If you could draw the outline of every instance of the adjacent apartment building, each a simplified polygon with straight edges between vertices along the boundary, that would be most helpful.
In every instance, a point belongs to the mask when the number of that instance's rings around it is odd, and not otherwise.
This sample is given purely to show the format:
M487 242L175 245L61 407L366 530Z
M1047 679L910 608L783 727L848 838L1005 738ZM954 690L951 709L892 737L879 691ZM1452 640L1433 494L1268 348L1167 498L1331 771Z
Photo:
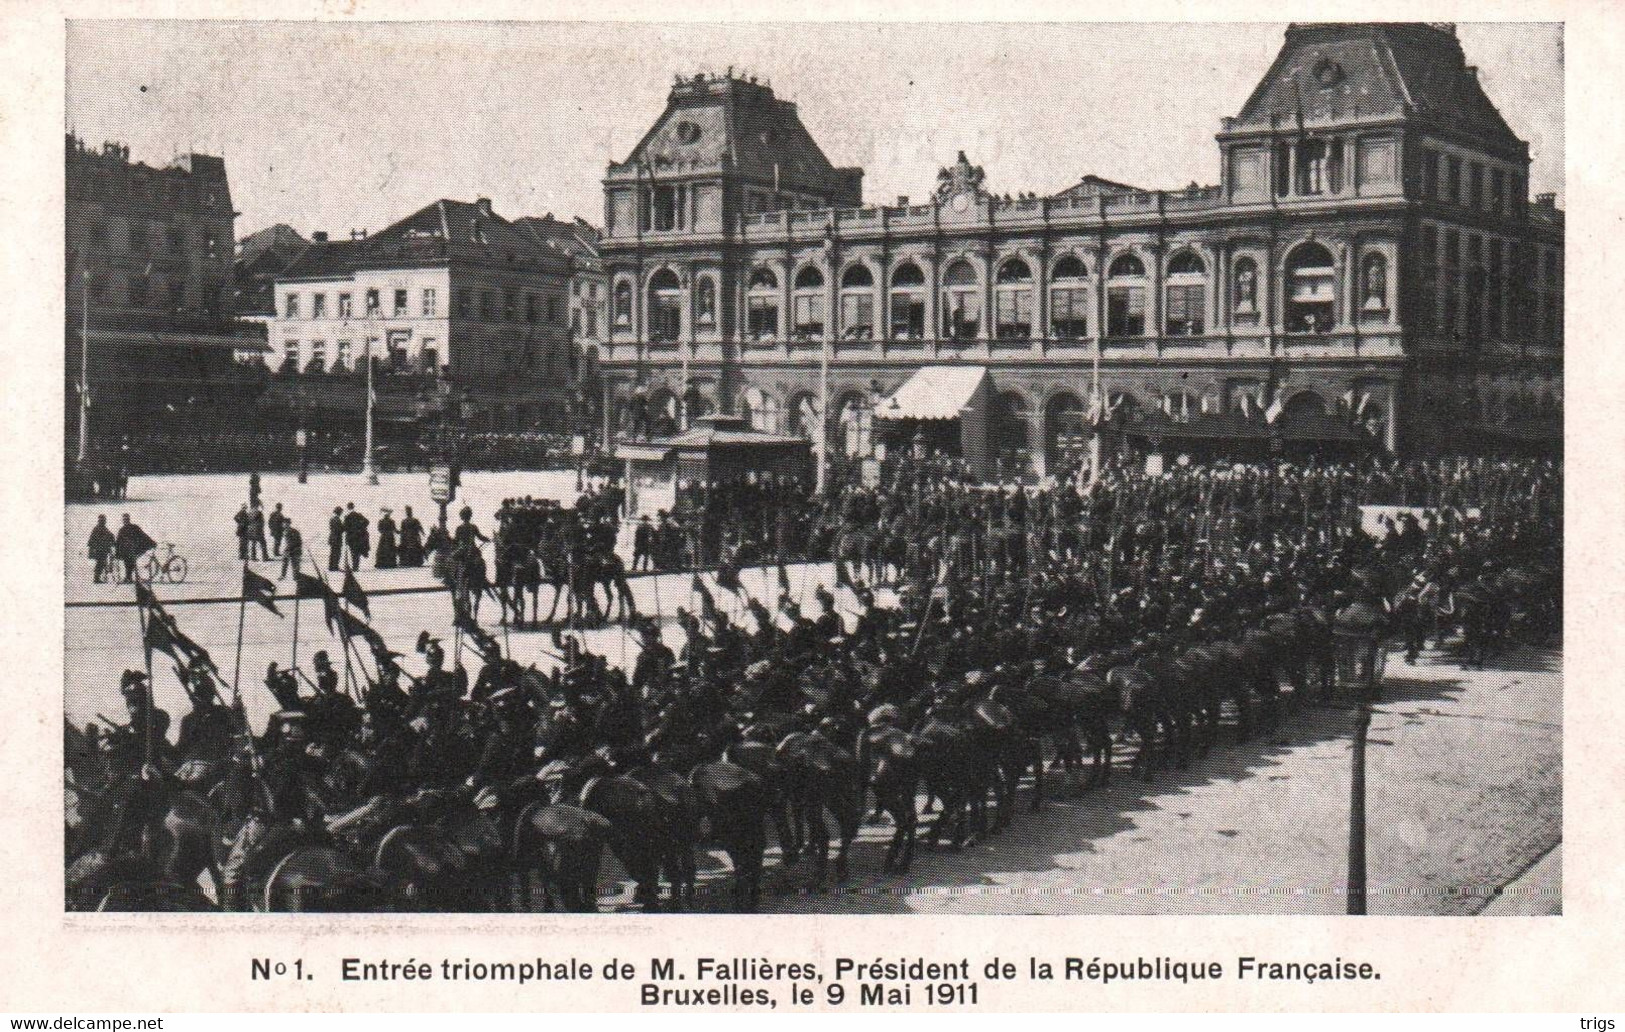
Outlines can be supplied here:
M98 150L72 134L66 136L66 256L65 384L68 443L74 446L81 409L81 375L88 370L90 450L110 460L129 434L198 430L227 422L251 388L236 372L234 352L258 345L235 337L232 286L234 210L224 161L216 156L188 153L162 168L131 160L129 146L108 141ZM82 349L88 331L88 356Z
M464 422L488 429L565 429L576 364L569 327L571 261L562 249L494 211L489 199L472 201L438 200L377 233L336 241L316 232L309 246L276 277L274 312L267 324L274 389L292 404L340 406L357 415L361 399L353 389L366 354L374 357L375 389L392 399L385 416L406 421L423 418L420 395L456 393Z

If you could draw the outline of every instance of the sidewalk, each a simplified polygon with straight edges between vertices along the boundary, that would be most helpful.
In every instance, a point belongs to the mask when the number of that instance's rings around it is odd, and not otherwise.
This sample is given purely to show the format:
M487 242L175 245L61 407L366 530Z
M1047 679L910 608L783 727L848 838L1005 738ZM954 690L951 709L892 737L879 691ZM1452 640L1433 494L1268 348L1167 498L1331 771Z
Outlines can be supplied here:
M1481 916L1549 916L1562 914L1561 885L1563 844L1559 843L1524 873L1509 883L1479 912Z

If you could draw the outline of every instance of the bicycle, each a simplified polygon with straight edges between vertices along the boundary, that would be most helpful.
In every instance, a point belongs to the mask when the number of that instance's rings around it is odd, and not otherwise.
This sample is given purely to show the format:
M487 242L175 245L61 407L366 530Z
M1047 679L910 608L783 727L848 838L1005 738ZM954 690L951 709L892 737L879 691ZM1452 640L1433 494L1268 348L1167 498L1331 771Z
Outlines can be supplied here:
M174 544L165 542L159 545L148 553L138 568L138 577L145 583L149 584L160 581L172 584L179 584L185 582L188 571L188 563L184 557L176 553Z

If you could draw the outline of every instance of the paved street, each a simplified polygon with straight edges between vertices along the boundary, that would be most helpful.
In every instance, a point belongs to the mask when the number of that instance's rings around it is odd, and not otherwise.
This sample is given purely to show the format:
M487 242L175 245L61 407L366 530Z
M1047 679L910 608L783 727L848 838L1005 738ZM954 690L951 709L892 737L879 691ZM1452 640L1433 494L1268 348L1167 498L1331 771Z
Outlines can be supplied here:
M832 897L779 896L766 909L781 912L1336 914L1344 911L1352 710L1308 708L1274 739L1236 745L1228 732L1207 760L1148 786L1119 776L1107 790L1049 803L1041 816L1022 813L1013 828L960 854L920 853L906 889L899 880L874 878L887 828L867 827L853 867L864 874ZM1467 671L1430 653L1414 669L1391 655L1383 703L1373 713L1368 748L1369 911L1373 914L1476 914L1498 890L1544 859L1561 838L1561 666L1555 654L1523 651L1495 670ZM1499 902L1495 912L1556 913L1560 908L1557 865L1547 861L1527 893Z
M1237 745L1229 728L1209 758L1148 786L1126 778L1126 754L1112 786L1079 796L1064 782L1039 816L1021 812L1010 830L956 854L920 850L908 879L877 876L890 825L866 825L853 853L851 881L829 895L802 894L806 867L771 873L764 910L788 912L1249 913L1338 913L1344 909L1351 711L1310 706L1274 738ZM1556 912L1557 863L1548 858L1561 836L1561 661L1557 654L1523 650L1485 672L1467 671L1431 652L1414 668L1391 655L1384 698L1372 720L1368 750L1370 911L1379 914L1469 914L1484 908L1498 889L1534 868L1516 896L1501 899L1495 911ZM239 574L230 516L246 493L246 477L137 478L129 504L68 507L69 600L128 600L130 588L90 585L81 545L96 512L130 512L156 539L176 541L196 571L186 585L156 589L164 599L236 594ZM122 716L117 674L143 662L133 607L71 608L67 614L66 712L77 721ZM334 504L352 499L373 518L382 503L432 516L424 476L402 474L369 488L359 477L317 477L301 488L288 477L265 477L266 504L282 500L316 547L325 548L325 516ZM450 638L450 607L444 592L375 597L372 621L414 672L423 665L411 646L421 628ZM253 606L246 614L242 669L244 696L257 727L272 708L261 681L267 662L291 659L292 602L282 619ZM464 495L487 530L497 502L507 494L573 494L573 474L469 474ZM181 627L207 648L230 676L239 610L233 604L174 605ZM640 609L661 614L670 645L681 643L672 619L676 606L693 606L687 575L635 581ZM340 654L313 603L301 612L301 665L316 647ZM609 627L589 633L590 646L618 663L635 660L636 638ZM550 669L550 636L533 632L510 637L514 657ZM429 585L427 571L362 571L368 590ZM834 584L831 569L792 568L792 591L813 607L813 583ZM158 701L178 718L187 704L172 675L157 671ZM746 588L759 598L776 593L772 572L746 571ZM628 902L609 863L603 884L613 906ZM700 858L711 884L726 868L719 855ZM739 606L718 591L724 609Z

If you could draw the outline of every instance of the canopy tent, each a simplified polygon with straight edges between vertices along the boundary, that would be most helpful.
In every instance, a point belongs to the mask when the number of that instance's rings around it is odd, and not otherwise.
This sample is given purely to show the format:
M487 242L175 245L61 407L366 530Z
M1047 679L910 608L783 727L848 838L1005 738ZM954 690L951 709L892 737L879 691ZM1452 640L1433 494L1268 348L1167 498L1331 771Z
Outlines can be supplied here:
M978 477L992 477L996 449L990 439L992 386L987 368L982 366L925 366L918 370L888 398L879 403L874 410L874 418L890 423L892 437L903 445L916 435L951 447ZM957 421L957 438L945 432L942 424Z

